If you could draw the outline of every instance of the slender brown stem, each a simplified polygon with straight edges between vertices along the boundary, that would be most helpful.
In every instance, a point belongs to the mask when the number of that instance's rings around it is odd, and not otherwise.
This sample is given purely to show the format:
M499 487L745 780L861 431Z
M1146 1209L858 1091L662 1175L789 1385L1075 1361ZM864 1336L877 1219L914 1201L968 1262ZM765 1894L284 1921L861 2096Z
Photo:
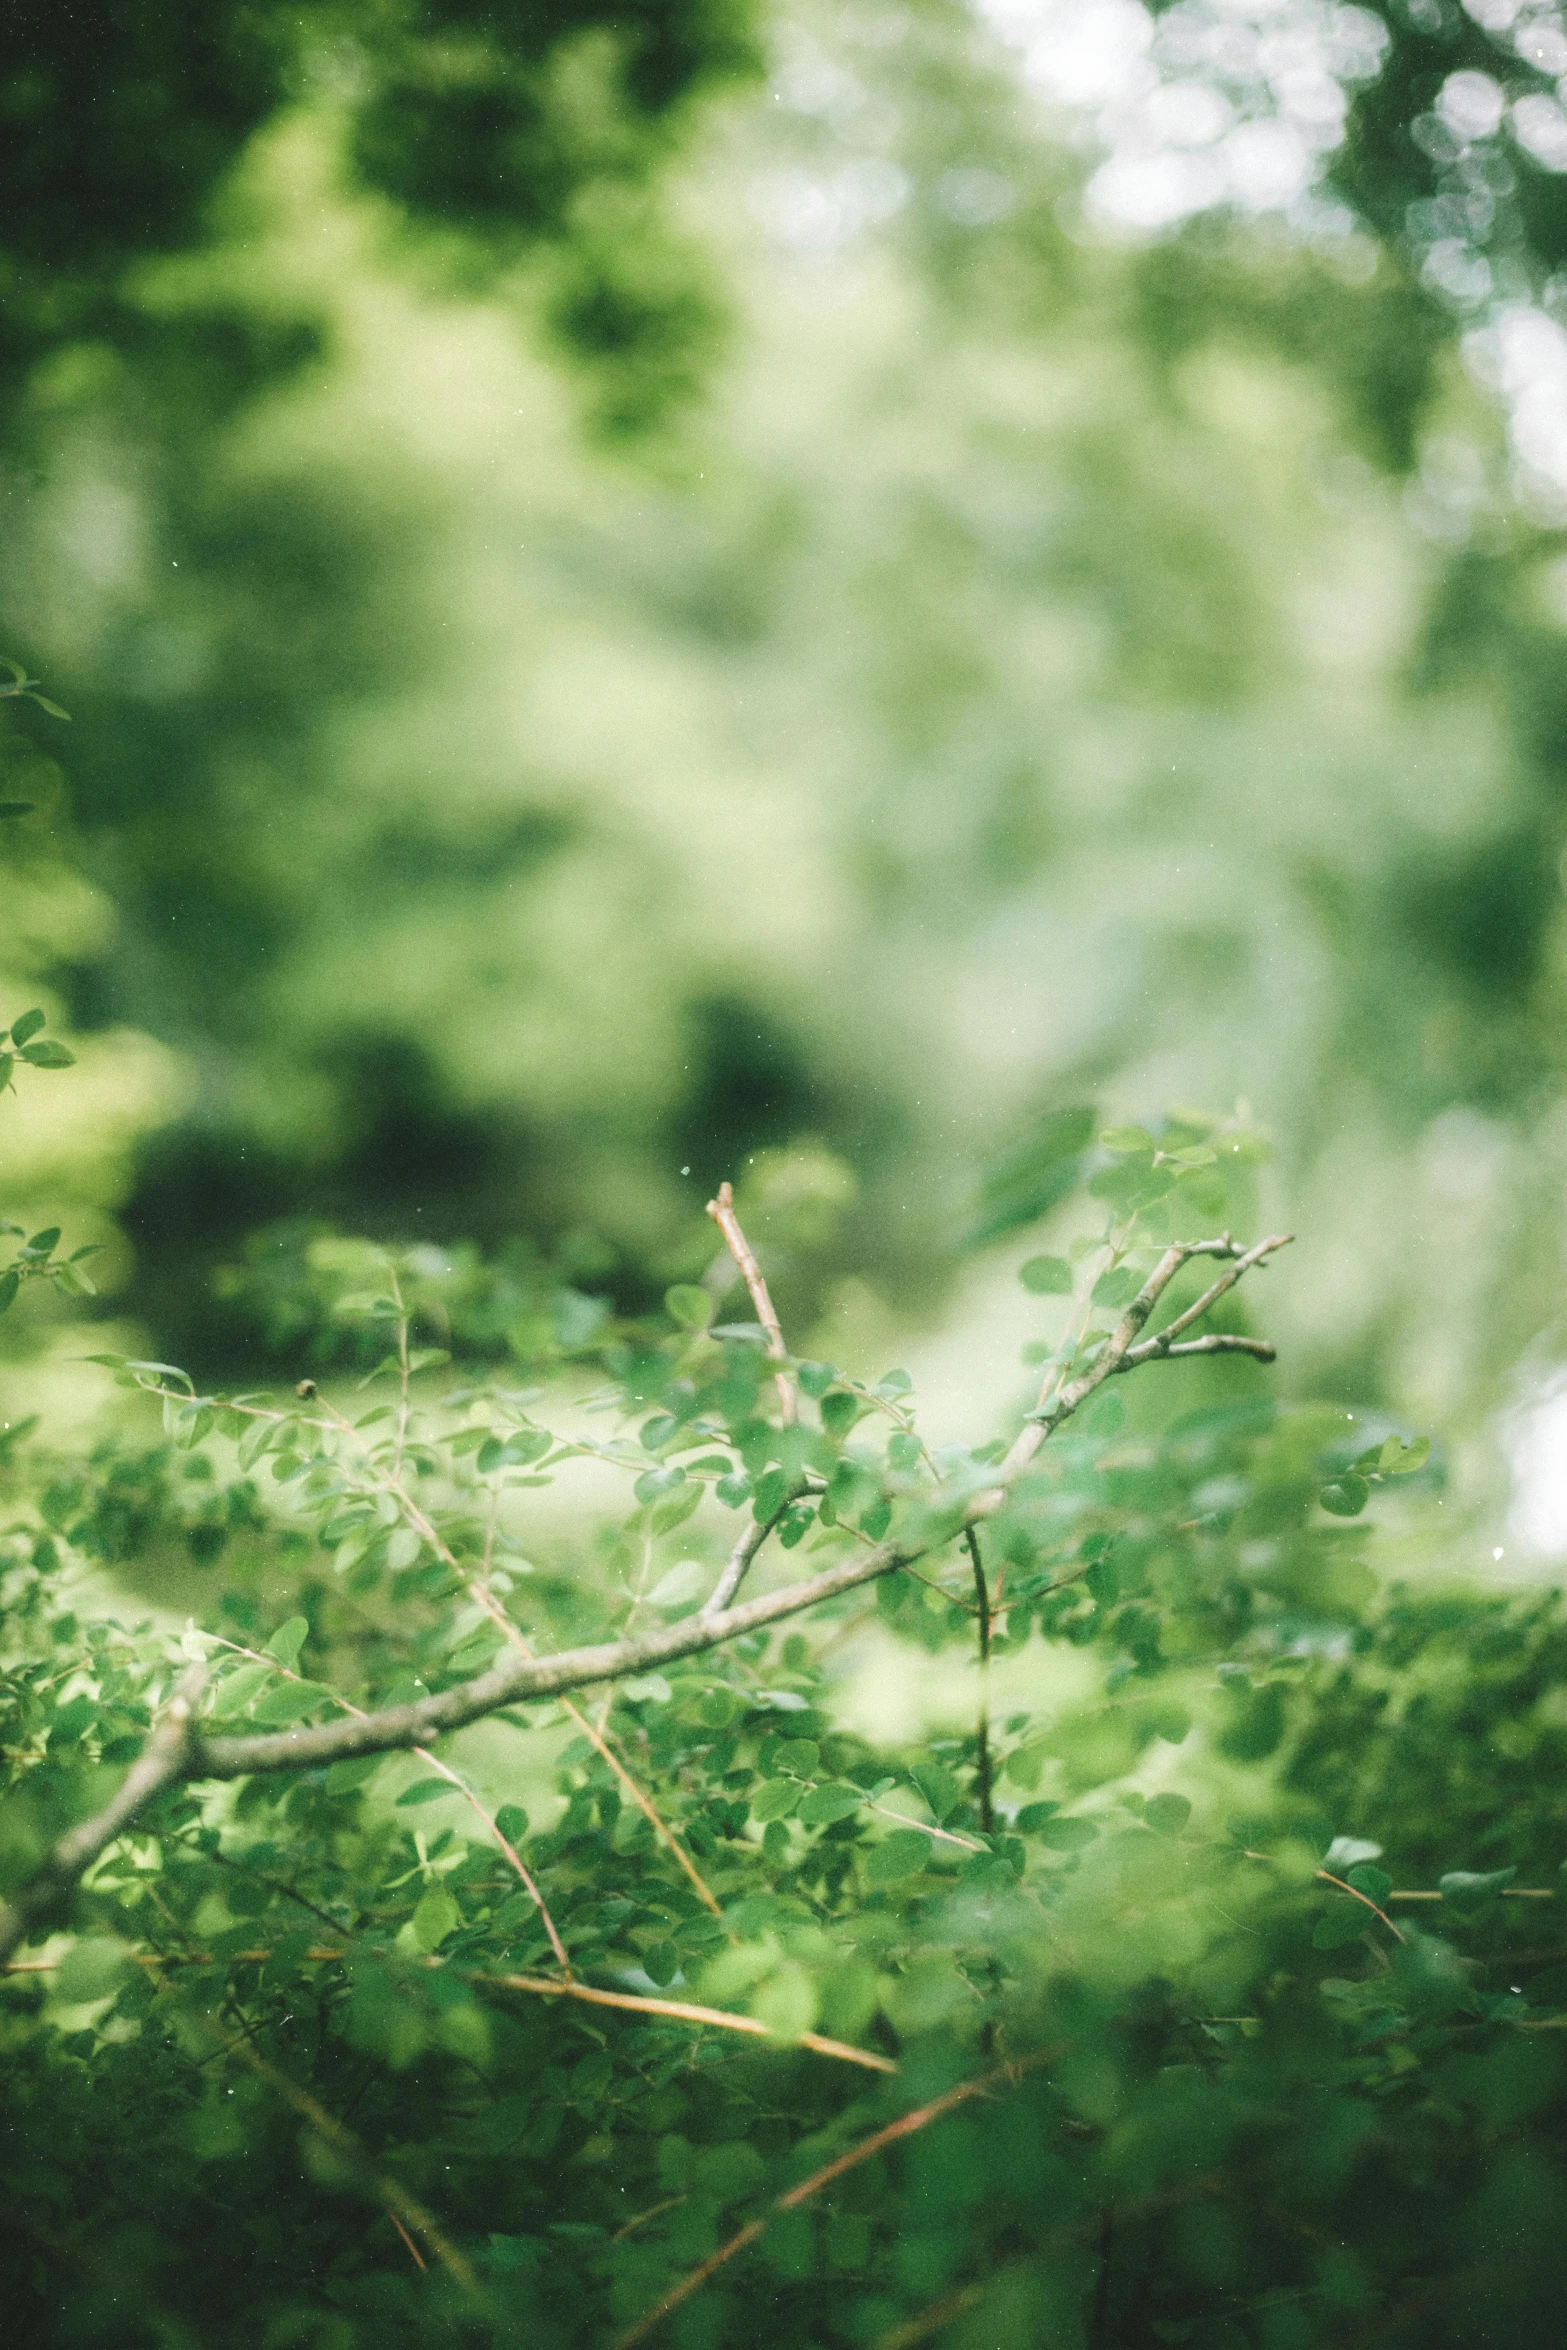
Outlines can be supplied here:
M420 2253L414 2240L394 2211L388 2209L387 2215L403 2242L415 2264L421 2272L427 2272L428 2265Z
M477 1814L491 1838L519 1878L537 1908L558 1963L568 1980L572 1973L569 1958L540 1888L516 1850L500 1829L500 1825L453 1767L422 1745L413 1747L413 1753L453 1787ZM302 1684L304 1678L272 1657L225 1640L221 1645L271 1667L286 1679ZM334 1691L333 1700L349 1717L366 1720L365 1711ZM337 1931L336 1922L319 1909L313 1912Z
M707 1212L718 1225L748 1288L758 1319L767 1335L768 1353L775 1361L786 1362L788 1352L764 1277L734 1211L732 1187L727 1180L721 1184L716 1198L707 1204ZM782 1420L788 1426L797 1420L797 1401L792 1380L781 1370L776 1375Z
M613 1751L606 1732L568 1698L563 1700L563 1708L586 1736L681 1867L701 1900L714 1916L722 1916L722 1908L681 1843L638 1782ZM485 1586L473 1579L467 1584L471 1595L483 1606L519 1654L533 1662L534 1651Z
M1060 2054L1059 2045L995 2067L877 2130L776 2199L760 2216L751 2220L673 2288L653 2309L617 2338L611 2350L631 2350L686 2300L719 2268L757 2239L776 2214L803 2206L834 2181L896 2143L924 2129L960 2105L988 2093L1004 2081L1008 2083Z
M371 2156L356 2135L294 2080L259 2054L246 2038L230 2043L227 2050L276 2090L325 2143L365 2179L399 2229L416 2234L459 2285L472 2292L478 2282L467 2260L421 2203L396 2178L377 2170Z
M533 1649L494 1596L484 1575L468 1575L429 1517L409 1495L398 1474L375 1479L446 1567L463 1579L469 1599L485 1611L520 1657L529 1663L536 1662ZM614 1754L603 1732L567 1698L563 1707L588 1738L674 1856L701 1899L716 1917L723 1912L684 1848L639 1785ZM569 1974L570 1968L542 1900L515 1855L505 1848L538 1902L562 1967ZM358 1435L339 1415L330 1412L328 1422L350 1437ZM492 1507L485 1554L486 1565L493 1547L496 1512Z
M1375 1901L1341 1878L1320 1867L1315 1873L1318 1878L1333 1885L1370 1909L1389 1930L1400 1943L1406 1940L1404 1933Z
M587 2003L658 2015L764 2038L775 2038L767 2026L756 2019L694 2003L605 1990L576 1981L561 1982L548 1978L509 1974L474 1977L502 1987L548 1997L570 1997ZM892 2074L898 2069L893 2060L810 2031L801 2033L790 2043L874 2071Z

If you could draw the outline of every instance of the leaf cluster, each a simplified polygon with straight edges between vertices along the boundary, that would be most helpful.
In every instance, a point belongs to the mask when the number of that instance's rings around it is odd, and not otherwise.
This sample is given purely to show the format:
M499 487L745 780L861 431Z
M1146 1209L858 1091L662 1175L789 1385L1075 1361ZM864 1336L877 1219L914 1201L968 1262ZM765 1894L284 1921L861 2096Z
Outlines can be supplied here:
M31 1912L0 1985L17 2321L33 2340L588 2343L1019 2341L1282 2344L1467 2341L1465 2310L1502 2307L1523 2339L1560 2286L1549 2139L1567 1994L1557 1913L1567 1627L1558 1604L1380 1590L1344 1500L1435 1472L1396 1430L1347 1452L1342 1412L1277 1404L1242 1332L1230 1361L1129 1353L1206 1306L1189 1256L1136 1317L1189 1213L1234 1205L1257 1141L1195 1116L1088 1142L1082 1229L1022 1274L1056 1328L1028 1366L1042 1393L978 1447L930 1440L910 1380L772 1352L762 1323L717 1323L710 1289L677 1284L659 1315L612 1313L533 1385L506 1384L421 1342L441 1281L418 1253L332 1243L317 1266L372 1367L292 1394L204 1392L168 1364L100 1357L163 1440L108 1438L77 1460L31 1430L4 1455L1 1886L25 1906L75 1836L83 1867ZM875 1737L846 1726L839 1666L867 1643L887 1659L930 1653L964 1695L930 1734ZM103 1569L179 1532L223 1584L181 1637L114 1606ZM603 1662L443 1735L428 1708L583 1654ZM107 1840L90 1831L190 1704L163 1776ZM557 1503L583 1474L620 1483L620 1513ZM738 1555L762 1597L704 1615Z

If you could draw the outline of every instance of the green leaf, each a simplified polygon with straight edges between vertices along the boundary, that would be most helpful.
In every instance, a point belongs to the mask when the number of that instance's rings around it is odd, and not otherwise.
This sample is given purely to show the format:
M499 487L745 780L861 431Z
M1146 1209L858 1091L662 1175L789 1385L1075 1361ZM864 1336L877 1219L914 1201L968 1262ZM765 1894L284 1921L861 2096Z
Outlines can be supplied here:
M1149 1827L1162 1836L1173 1837L1180 1835L1190 1819L1192 1808L1190 1800L1171 1791L1153 1796L1146 1802L1142 1816Z
M692 1481L670 1493L655 1505L650 1514L649 1524L653 1535L663 1535L673 1531L695 1513L700 1506L706 1489L700 1481Z
M1054 1801L1041 1801L1024 1806L1019 1812L1015 1824L1022 1834L1035 1834L1056 1815L1060 1807Z
M933 1816L938 1824L944 1823L964 1800L964 1791L955 1774L940 1762L928 1760L917 1764L910 1771L911 1780L929 1806Z
M864 1799L864 1791L843 1781L818 1786L805 1796L799 1807L798 1816L803 1825L818 1826L830 1824L849 1817L859 1809Z
M299 1615L289 1619L273 1636L267 1644L267 1653L273 1656L285 1669L293 1669L310 1628L306 1617Z
M760 1823L788 1818L801 1803L803 1790L797 1781L780 1777L765 1782L749 1799L750 1815Z
M1321 1488L1319 1498L1322 1508L1335 1516L1352 1517L1361 1514L1369 1497L1369 1486L1364 1478L1353 1473L1347 1473L1340 1478L1329 1482Z
M662 1704L670 1702L673 1693L670 1683L659 1674L650 1674L629 1679L619 1684L619 1693L621 1697L634 1703L648 1702Z
M1555 2009L1567 2008L1567 1966L1557 1965L1545 1969L1531 1978L1526 1987L1527 1996L1531 2005Z
M817 1741L809 1739L787 1739L780 1743L775 1752L775 1767L796 1777L809 1778L816 1772L820 1759L820 1748Z
M46 1015L42 1009L34 1008L24 1014L13 1023L10 1033L13 1041L19 1048L46 1026Z
M1413 1474L1425 1465L1430 1455L1431 1445L1429 1436L1418 1437L1407 1445L1395 1434L1388 1437L1380 1449L1377 1466L1384 1476L1400 1476Z
M669 1465L646 1471L635 1480L633 1490L636 1501L644 1506L652 1504L686 1482L686 1471L678 1465Z
M772 1518L784 1505L791 1491L791 1480L782 1469L774 1468L767 1471L756 1481L754 1499L754 1517L760 1523Z
M1499 1870L1481 1873L1461 1871L1448 1872L1439 1879L1439 1888L1444 1901L1460 1911L1473 1912L1483 1909L1496 1899L1517 1874L1516 1865Z
M1118 1154L1153 1153L1156 1147L1153 1136L1137 1125L1111 1128L1098 1137L1101 1146Z
M240 1713L261 1690L274 1684L272 1668L266 1664L245 1665L218 1684L215 1699L215 1711L225 1717Z
M396 1808L407 1808L419 1806L445 1796L455 1795L460 1791L444 1778L427 1776L414 1782L396 1797Z
M318 1710L331 1696L331 1692L315 1683L289 1681L272 1688L259 1699L253 1709L253 1718L258 1725L280 1727L303 1719Z
M21 1046L21 1057L31 1065L42 1068L59 1069L75 1065L75 1057L65 1046L53 1039L45 1038L35 1043Z
M712 1319L716 1302L711 1291L696 1284L678 1284L666 1290L664 1303L671 1319L682 1327L692 1330L706 1330Z
M48 714L59 720L70 722L70 714L50 699L37 692L30 692L27 697Z
M346 1759L328 1767L325 1779L326 1792L332 1796L346 1794L362 1786L372 1778L386 1757L377 1755Z
M1371 1922L1370 1912L1360 1904L1340 1898L1333 1900L1315 1924L1312 1936L1312 1948L1322 1951L1335 1951L1358 1939Z
M411 1922L413 1939L419 1948L432 1953L461 1923L461 1913L451 1893L441 1886L432 1886L422 1896L414 1911Z
M1067 1260L1054 1255L1039 1255L1029 1259L1020 1268L1019 1279L1025 1290L1037 1295L1070 1295L1074 1287L1073 1269Z
M648 1605L667 1608L684 1605L700 1593L708 1578L708 1570L695 1560L684 1558L671 1567L645 1596Z
M1117 1267L1103 1274L1092 1288L1091 1301L1094 1305L1112 1307L1122 1304L1135 1294L1139 1286L1138 1276L1131 1268Z
M11 1269L0 1275L0 1313L5 1312L14 1301L18 1293L20 1285L20 1276L17 1271Z
M1384 1907L1393 1888L1392 1879L1387 1873L1363 1862L1349 1870L1345 1881L1380 1907Z
M972 1226L964 1239L969 1248L981 1245L1040 1220L1072 1190L1081 1173L1083 1157L1093 1141L1096 1113L1092 1108L1074 1108L1046 1115L1020 1144L986 1170Z
M766 2182L766 2163L759 2151L741 2139L704 2149L698 2153L693 2164L693 2182L698 2192L718 2204L727 2205L753 2194Z
M867 1853L865 1864L866 1879L872 1886L892 1883L925 1867L931 1851L930 1837L917 1829L895 1830Z
M1046 1848L1062 1851L1080 1850L1098 1838L1100 1830L1092 1820L1074 1816L1053 1818L1041 1824L1035 1832Z
M132 1953L124 1942L112 1937L86 1937L75 1942L64 1958L55 1978L56 1997L65 2005L85 2005L111 1996L122 1985L132 1966Z
M0 819L11 818L19 818L35 811L36 804L18 800L0 801Z

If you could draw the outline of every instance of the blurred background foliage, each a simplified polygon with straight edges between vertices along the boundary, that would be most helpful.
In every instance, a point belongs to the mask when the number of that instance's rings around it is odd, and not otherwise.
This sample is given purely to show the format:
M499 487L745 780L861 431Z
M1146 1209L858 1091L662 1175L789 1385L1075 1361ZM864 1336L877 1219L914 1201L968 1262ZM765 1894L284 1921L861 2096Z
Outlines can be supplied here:
M157 1353L220 1374L298 1336L280 1299L303 1236L325 1225L532 1252L631 1307L711 1254L700 1201L745 1167L792 1329L856 1333L948 1318L975 1359L989 1291L963 1254L976 1168L1090 1099L1122 1116L1244 1097L1280 1143L1272 1203L1306 1235L1269 1300L1292 1385L1471 1429L1552 1366L1563 1243L1567 507L1550 470L1567 406L1555 321L1567 151L1555 17L1502 0L1403 0L1399 10L1084 0L975 14L946 0L479 7L455 0L62 9L25 1L12 21L0 156L0 637L73 715L10 704L5 787L38 811L4 829L6 993L45 1003L84 1064L74 1088L32 1087L7 1126L9 1192L102 1241L106 1311L141 1324ZM6 1344L36 1348L52 1310L44 1300L9 1318Z

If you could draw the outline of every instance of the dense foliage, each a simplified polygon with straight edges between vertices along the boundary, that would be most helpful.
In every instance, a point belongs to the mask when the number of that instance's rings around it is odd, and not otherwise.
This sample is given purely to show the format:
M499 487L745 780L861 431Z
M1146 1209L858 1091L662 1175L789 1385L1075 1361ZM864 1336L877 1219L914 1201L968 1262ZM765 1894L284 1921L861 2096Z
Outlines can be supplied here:
M0 630L30 667L0 666L0 1111L0 2301L7 2338L46 2349L633 2349L1466 2350L1555 2339L1563 2296L1567 1620L1556 1592L1473 1579L1500 1400L1552 1392L1564 1247L1564 219L1567 29L1537 0L1004 3L415 0L20 0L0 92ZM1224 194L1231 137L1309 161L1289 200ZM1233 1100L1247 1106L1106 1129L1080 1101ZM1165 209L1107 217L1099 155L1131 159Z
M741 2343L1394 2346L1544 2338L1563 2284L1557 2029L1567 2018L1558 1894L1567 1630L1555 1597L1476 1600L1377 1577L1360 1516L1376 1488L1433 1482L1425 1441L1269 1397L1269 1348L1234 1315L1283 1239L1241 1245L1259 1147L1245 1129L1183 1113L1154 1133L1060 1118L989 1187L992 1224L1017 1228L1052 1199L1055 1248L1021 1267L1040 1314L1029 1400L988 1443L941 1443L896 1368L870 1383L788 1353L726 1194L714 1206L734 1253L632 1321L584 1290L510 1323L509 1360L452 1365L453 1308L502 1278L430 1250L319 1243L301 1272L365 1369L286 1395L200 1393L165 1364L105 1358L132 1406L119 1434L74 1457L19 1429L5 1452L4 2110L10 2323L39 2344ZM922 1742L869 1736L843 1714L854 1659L884 1678L928 1658L967 1721ZM180 1542L210 1593L182 1638L107 1601L104 1569ZM592 1473L562 1520L546 1489Z

